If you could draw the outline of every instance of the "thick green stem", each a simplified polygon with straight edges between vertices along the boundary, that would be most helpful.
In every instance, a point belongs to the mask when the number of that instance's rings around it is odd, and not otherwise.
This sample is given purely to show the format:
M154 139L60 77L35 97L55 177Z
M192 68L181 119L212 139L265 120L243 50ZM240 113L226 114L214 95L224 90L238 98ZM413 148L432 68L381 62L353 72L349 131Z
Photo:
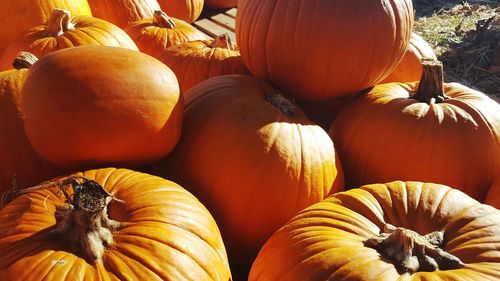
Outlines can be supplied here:
M46 34L47 32L47 36L52 37L60 36L65 32L75 28L71 20L71 15L70 11L62 9L55 8L52 13L48 20Z
M416 92L412 98L422 102L429 103L438 103L443 101L449 97L445 96L443 84L444 84L443 71L443 66L441 62L433 59L423 59L422 62L423 71L421 79Z

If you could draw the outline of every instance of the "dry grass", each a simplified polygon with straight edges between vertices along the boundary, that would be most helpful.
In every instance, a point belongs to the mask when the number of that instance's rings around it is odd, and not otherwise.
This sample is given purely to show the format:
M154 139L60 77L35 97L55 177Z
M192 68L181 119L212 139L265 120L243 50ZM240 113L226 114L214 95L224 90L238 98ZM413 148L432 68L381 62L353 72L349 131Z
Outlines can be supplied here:
M500 101L500 3L496 0L482 0L457 3L457 1L414 0L414 6L417 17L414 30L431 44L439 58L444 64L446 81L452 81L459 82L486 93Z

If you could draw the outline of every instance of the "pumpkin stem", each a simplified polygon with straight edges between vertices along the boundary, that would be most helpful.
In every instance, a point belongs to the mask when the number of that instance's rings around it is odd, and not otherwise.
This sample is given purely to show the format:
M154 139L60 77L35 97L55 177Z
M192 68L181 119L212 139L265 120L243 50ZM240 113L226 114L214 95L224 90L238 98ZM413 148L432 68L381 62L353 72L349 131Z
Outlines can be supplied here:
M160 10L155 10L153 14L153 24L154 24L160 27L171 29L175 28L176 25L175 24L173 20L164 12Z
M422 61L423 73L416 92L412 98L422 102L429 103L439 103L443 101L448 98L444 92L443 66L441 62L434 59L424 58Z
M18 70L26 68L30 68L34 63L38 61L38 59L33 53L23 51L18 53L12 64L14 68Z
M294 114L295 106L293 98L292 101L280 93L274 88L270 85L264 82L263 84L265 91L265 99L278 109L284 114L289 117L292 117Z
M46 34L50 37L54 37L62 35L63 33L67 31L75 28L73 24L70 19L71 15L70 11L62 9L55 8L52 13L48 20Z
M216 37L213 42L211 46L213 48L222 48L230 50L234 50L235 49L234 44L233 44L231 39L227 33L225 33Z
M390 224L386 224L381 234L370 238L365 241L365 246L376 249L379 253L388 257L397 263L401 271L411 273L421 271L425 271L429 272L437 270L455 269L464 265L458 257L448 253L442 249L443 245L444 235L444 231L436 231L425 235L421 235L411 230L394 226Z
M107 206L115 198L96 182L85 177L73 176L60 180L46 183L36 186L20 190L14 190L2 196L2 204L19 195L34 191L56 187L65 197L66 204L57 206L55 214L56 222L53 230L49 232L49 235L60 235L68 240L68 244L72 247L74 251L79 253L88 261L93 262L101 260L106 248L113 244L113 237L112 232L121 227L122 224L108 217ZM73 193L68 192L68 187L72 187Z

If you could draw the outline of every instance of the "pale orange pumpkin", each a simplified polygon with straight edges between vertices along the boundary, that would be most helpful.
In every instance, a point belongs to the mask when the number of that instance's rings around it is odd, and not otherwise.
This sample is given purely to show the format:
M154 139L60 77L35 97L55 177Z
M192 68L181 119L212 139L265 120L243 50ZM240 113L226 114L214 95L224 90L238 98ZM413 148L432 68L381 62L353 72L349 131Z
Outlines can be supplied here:
M87 0L91 8L93 16L109 21L122 29L136 21L153 17L153 11L161 9L157 0L122 0L118 1L114 0Z
M309 121L305 114L273 87L250 76L242 75L225 75L209 79L195 86L185 93L185 109L182 138L170 156L154 168L156 173L180 183L200 199L214 215L222 232L234 271L239 274L247 270L259 248L270 235L301 209L322 199L331 193L341 190L343 186L343 175L333 144L323 129ZM235 276L236 280L242 280L243 276Z
M5 47L20 35L20 34L28 29L41 24L47 21L53 9L58 8L69 10L74 15L83 15L92 16L91 11L87 0L4 0L0 0L0 54L2 53Z
M22 53L13 61L17 69L0 72L0 156L0 194L14 187L19 188L24 188L38 183L56 176L64 172L51 164L36 153L29 142L25 130L20 108L21 100L21 89L26 77L29 67L38 60L29 54Z
M12 201L0 210L0 216L3 225L0 231L0 274L4 280L133 280L200 280L227 281L232 279L222 238L213 217L195 197L180 186L170 181L157 177L124 169L107 168L87 171L49 182L22 192Z
M30 142L35 150L46 159L61 167L76 169L92 166L118 165L135 166L144 164L160 159L173 149L180 136L183 106L175 74L164 64L152 57L137 51L116 47L88 45L56 51L40 59L29 71L22 89L21 108L27 134Z
M421 37L417 33L412 33L409 43L408 47L402 59L394 71L390 75L379 83L400 82L408 82L419 81L421 78L423 70L421 60L424 59L437 59L436 55L434 51L430 45Z
M96 18L88 16L78 16L72 17L69 10L58 9L54 9L46 24L39 25L30 29L22 34L21 36L10 44L8 46L0 58L0 70L9 68L14 57L21 51L26 51L31 53L40 58L53 51L65 48L86 45L92 45L113 46L126 48L138 51L137 47L130 37L122 30L116 26L106 21Z
M156 10L154 13L153 18L141 20L133 23L124 29L136 43L140 51L150 55L155 56L162 51L171 46L190 41L201 40L205 40L209 37L203 33L184 21L170 17L164 12L160 10Z
M158 0L161 9L171 16L175 18L183 20L189 23L194 22L200 16L204 6L204 0Z
M168 66L176 74L182 94L197 84L205 80L216 76L234 74L249 74L249 73L242 60L239 52L232 43L229 36L226 33L211 40L202 40L187 42L173 46L163 51L157 55L157 58Z
M373 184L335 194L320 202L305 209L298 214L273 235L265 244L254 263L248 281L354 280L367 281L404 280L410 281L429 280L441 281L482 280L500 280L500 211L479 202L459 191L443 185L429 183L396 181L384 184Z

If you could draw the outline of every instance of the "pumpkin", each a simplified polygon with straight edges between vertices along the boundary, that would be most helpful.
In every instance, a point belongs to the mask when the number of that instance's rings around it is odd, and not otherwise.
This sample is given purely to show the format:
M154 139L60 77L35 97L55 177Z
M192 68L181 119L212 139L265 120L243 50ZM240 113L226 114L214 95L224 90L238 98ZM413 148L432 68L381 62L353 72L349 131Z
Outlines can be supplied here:
M335 118L343 108L344 106L348 104L352 97L342 97L340 98L334 98L326 100L320 101L312 101L302 100L296 99L296 102L312 121L319 125L324 129L328 131L332 123Z
M31 146L27 138L20 112L21 88L24 82L29 67L35 62L37 58L25 53L21 53L15 60L16 69L0 72L0 181L0 194L12 188L24 188L35 184L42 181L53 177L63 172L38 155Z
M205 0L204 5L204 6L208 7L212 9L225 9L237 6L238 2L238 0Z
M184 43L177 45L171 47L158 54L157 58L173 70L178 79L181 91L183 93L202 81L219 75L236 74L250 74L242 61L239 52L232 43L228 34L223 34L212 40L201 40Z
M418 182L396 181L384 184L373 184L335 194L320 202L309 207L298 214L272 236L266 243L253 264L248 281L277 280L289 281L296 280L444 280L500 280L500 211L480 203L461 192L444 185Z
M47 21L53 9L58 8L69 10L74 15L85 15L90 16L92 15L87 0L39 0L35 1L31 0L0 0L0 39L0 54L2 53L5 47L26 30L32 27L43 23Z
M412 33L409 43L408 47L401 61L394 71L380 83L399 82L407 82L420 81L422 74L422 66L421 59L437 59L436 55L433 50L431 46L421 37L417 33Z
M189 23L191 23L198 19L201 14L203 10L204 4L204 0L158 0L161 9L171 16L175 18L180 19Z
M160 52L169 47L178 44L190 41L207 39L206 35L191 25L181 20L169 17L166 13L160 10L156 10L154 13L153 18L141 20L133 23L124 29L136 43L140 51L155 57Z
M40 58L49 53L56 50L71 47L83 45L92 45L115 46L138 50L136 45L128 35L122 30L116 26L103 20L87 16L81 16L71 17L70 11L61 9L54 9L47 23L32 28L25 32L8 46L0 58L0 69L7 69L12 61L20 51L27 51Z
M226 281L231 279L225 248L215 221L209 212L194 196L175 183L158 177L125 169L108 168L87 171L49 182L22 192L0 211L3 226L0 230L0 252L3 258L0 262L0 274L7 280L103 280L215 280Z
M118 1L114 0L88 0L91 9L94 16L110 22L121 28L124 28L136 21L153 17L153 11L160 9L159 3L155 0L122 0Z
M214 215L224 237L233 271L237 274L244 274L260 247L268 237L298 211L324 198L331 192L339 191L343 184L343 176L332 142L324 130L314 124L296 107L277 90L268 84L246 75L223 75L206 80L185 93L185 108L182 139L168 158L153 167L155 173L178 182L194 194ZM243 276L235 276L235 280L242 280Z
M153 57L125 48L89 45L60 50L47 55L30 68L22 90L21 107L26 130L30 142L38 153L51 162L61 167L76 169L88 166L96 167L111 164L133 166L145 164L163 157L174 147L180 136L183 107L176 78L171 70Z
M488 192L486 196L485 203L493 206L498 209L500 209L500 171L495 178L490 188L489 188Z
M482 203L493 178L500 169L500 105L484 94L456 83L443 83L442 64L434 61L427 61L423 63L424 71L420 82L407 84L391 83L378 85L365 94L357 97L341 111L333 123L330 134L336 144L349 185L356 186L376 182L384 182L403 179L441 183L459 189Z
M236 18L236 39L244 62L254 76L270 81L277 87L299 99L310 100L325 100L331 98L351 95L376 84L392 73L403 56L410 39L413 22L412 0L402 0L372 1L368 2L337 0L309 0L306 5L300 1L255 0L241 0L238 4L238 12Z

